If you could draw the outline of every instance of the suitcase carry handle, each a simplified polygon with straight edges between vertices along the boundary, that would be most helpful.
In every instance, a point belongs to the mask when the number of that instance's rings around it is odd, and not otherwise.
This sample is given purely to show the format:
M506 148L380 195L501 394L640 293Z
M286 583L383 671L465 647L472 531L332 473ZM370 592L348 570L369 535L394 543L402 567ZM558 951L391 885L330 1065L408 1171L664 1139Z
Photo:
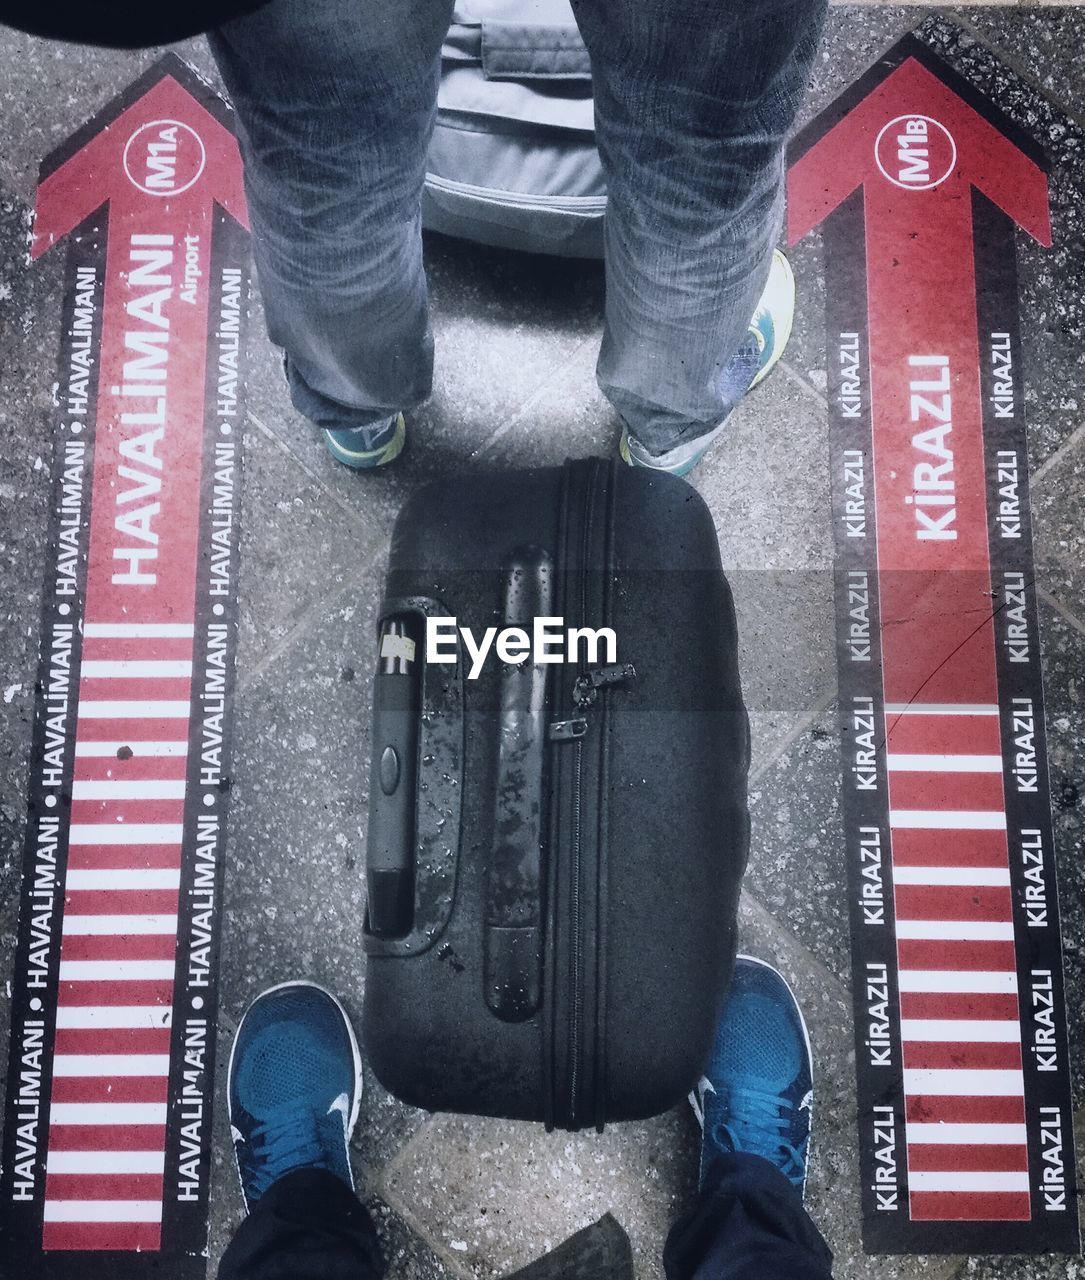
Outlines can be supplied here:
M486 1003L494 1014L505 1021L521 1021L531 1016L541 1005L543 948L542 897L543 786L547 717L547 668L526 658L519 665L505 664L501 678L500 728L495 799L493 847L487 870L485 912L484 971ZM505 626L531 629L534 618L551 615L553 604L553 563L547 551L537 547L516 548L505 565Z
M363 924L364 947L369 955L419 958L440 941L452 916L459 874L465 751L464 677L462 646L457 639L455 663L427 664L423 645L428 618L448 618L450 609L434 596L390 592L383 601L378 626L380 663L374 683L370 779L369 835L366 850L367 900ZM411 660L410 640L416 642Z
M422 654L417 615L402 614L387 618L381 626L378 670L375 677L371 790L371 822L367 854L368 926L371 933L382 938L401 938L409 932L413 923L415 894L413 848L415 840L418 741L421 704Z
M588 53L576 24L561 25L484 18L481 24L481 62L484 76L491 80L516 80L573 81L587 85L591 84L591 66Z
M457 5L442 47L442 59L446 66L481 67L486 79L568 81L591 85L590 59L568 0L536 0L531 13L525 13L524 0L468 0Z

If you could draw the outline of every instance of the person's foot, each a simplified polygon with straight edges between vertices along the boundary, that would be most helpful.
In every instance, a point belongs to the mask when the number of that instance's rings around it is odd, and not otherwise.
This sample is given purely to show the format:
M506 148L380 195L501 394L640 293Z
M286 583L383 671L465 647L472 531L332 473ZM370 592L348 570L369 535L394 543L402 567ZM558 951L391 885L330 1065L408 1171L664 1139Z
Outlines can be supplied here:
M355 1034L343 1007L331 994L309 982L293 982L274 987L257 997L243 1017L235 1038L228 1070L228 1108L238 1172L247 1210L281 1177L302 1168L324 1168L354 1188L347 1147L359 1112L362 1087L361 1058Z
M781 975L768 964L745 955L737 958L732 984L721 1015L710 1062L690 1101L702 1129L701 1182L716 1155L744 1151L767 1159L802 1193L805 1185L812 1116L813 1084L812 1057L807 1029L795 997Z
M362 441L361 431L354 429L323 429L326 447L334 459L350 468L359 470L376 468L391 462L402 452L406 437L406 426L403 414L399 413L390 419L379 431L372 446L366 446Z
M790 337L795 310L795 282L789 263L781 250L774 250L769 276L748 330L757 358L756 371L749 385L751 389L763 380L779 361ZM707 433L679 445L663 454L653 454L624 427L619 446L621 458L632 466L661 470L675 475L685 475L695 467L726 424L726 418Z

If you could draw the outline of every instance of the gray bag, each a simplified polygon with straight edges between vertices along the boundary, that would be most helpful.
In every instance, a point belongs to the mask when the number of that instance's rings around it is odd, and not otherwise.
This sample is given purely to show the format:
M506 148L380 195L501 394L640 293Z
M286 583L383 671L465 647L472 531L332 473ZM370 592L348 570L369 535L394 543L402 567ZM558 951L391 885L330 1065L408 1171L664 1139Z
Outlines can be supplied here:
M422 218L427 228L487 244L572 257L602 256L602 223L606 200L605 185L595 139L590 64L568 0L457 0L453 21L443 48L437 121L428 156Z

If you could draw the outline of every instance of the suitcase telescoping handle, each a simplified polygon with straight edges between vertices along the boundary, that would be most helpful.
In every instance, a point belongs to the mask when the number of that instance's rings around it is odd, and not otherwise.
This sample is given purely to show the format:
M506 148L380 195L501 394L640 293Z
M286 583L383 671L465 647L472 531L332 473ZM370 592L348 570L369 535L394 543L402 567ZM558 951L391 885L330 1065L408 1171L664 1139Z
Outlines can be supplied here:
M507 664L502 668L500 718L493 846L487 871L484 957L486 1001L492 1012L507 1022L529 1018L541 1005L543 948L542 897L542 859L545 751L547 716L547 667L528 658L517 665ZM506 627L522 627L530 634L535 617L551 616L553 600L553 565L548 552L535 546L515 549L506 564L504 612Z
M414 847L416 823L417 771L422 670L420 620L416 615L404 614L386 619L382 625L374 695L373 750L371 776L371 815L367 856L368 921L370 933L383 938L400 938L411 930L414 913Z

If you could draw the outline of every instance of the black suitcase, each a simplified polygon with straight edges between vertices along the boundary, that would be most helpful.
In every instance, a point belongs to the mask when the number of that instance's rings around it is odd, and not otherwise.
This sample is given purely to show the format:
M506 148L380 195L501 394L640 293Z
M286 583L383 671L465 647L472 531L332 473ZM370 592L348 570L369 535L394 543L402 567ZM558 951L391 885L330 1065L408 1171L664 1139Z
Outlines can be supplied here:
M710 513L692 487L674 478L590 458L557 468L463 477L425 487L400 512L392 538L375 684L363 1029L368 1061L387 1090L416 1107L536 1120L569 1129L658 1114L676 1104L695 1083L706 1060L734 958L738 892L748 848L746 789L750 738L737 669L734 613ZM451 634L450 618L472 630L475 649L486 627L532 629L537 617L615 633L616 653L578 643L578 662L553 662L558 643L513 665L494 653L478 665L462 640L427 643L427 628ZM519 657L523 643L506 643L505 658Z

